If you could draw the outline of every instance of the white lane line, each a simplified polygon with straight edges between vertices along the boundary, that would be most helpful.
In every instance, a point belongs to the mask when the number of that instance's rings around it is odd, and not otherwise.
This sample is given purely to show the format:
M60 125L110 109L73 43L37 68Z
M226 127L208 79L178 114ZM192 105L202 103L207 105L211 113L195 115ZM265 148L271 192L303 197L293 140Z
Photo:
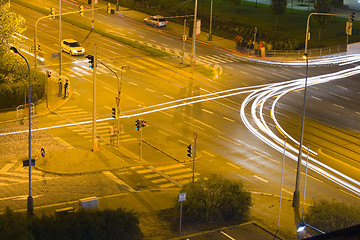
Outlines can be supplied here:
M118 184L123 186L125 188L130 192L135 192L135 191L132 187L128 185L120 179L115 175L109 171L104 171L103 173L109 177L111 179Z
M276 160L261 153L256 151L253 151L254 153L263 157L279 164L280 164L280 162Z
M338 189L341 191L355 198L360 199L360 198L343 190L342 189Z
M256 78L260 79L261 80L266 80L264 78L257 76Z
M249 73L242 71L238 71L242 74L248 75L247 74Z
M228 66L225 66L225 68L232 70L233 70L233 68Z
M104 108L111 110L112 110L112 108L107 106L104 106Z
M246 65L248 66L259 71L260 71L264 70L258 67L256 67L248 64Z
M242 145L238 143L228 139L219 135L216 136L218 137L233 144L238 146L241 147Z
M222 231L219 232L221 233L225 236L232 240L236 240L236 239L227 234Z
M166 95L162 95L165 97L169 98L170 99L175 99L173 97Z
M146 90L152 92L157 92L154 90L149 88L145 88Z
M205 129L201 127L199 127L199 126L187 121L183 121L186 123L190 125L200 129L204 131L205 131Z
M267 183L268 181L256 175L253 175L254 177L262 181Z
M88 98L89 101L93 102L93 99Z
M179 142L184 144L186 145L190 144L189 143L182 140L178 140Z
M317 178L312 176L308 174L307 173L307 177L311 178L322 183L323 183L323 181L318 179ZM301 174L305 175L305 173L301 172Z
M144 103L137 100L133 98L129 97L127 97L128 99L138 103L142 105L144 105Z
M72 93L79 96L80 94L78 92L72 91Z
M271 73L272 75L277 76L283 78L288 79L288 77L275 73Z
M343 110L344 107L336 104L332 104L335 106L339 108L342 108Z
M293 192L287 190L283 188L283 191L291 195L293 195Z
M235 120L225 117L222 118L231 122L235 122Z
M212 114L214 113L210 111L205 109L202 109L202 111L206 112L207 113Z
M317 97L313 96L310 98L313 98L320 101L323 100Z
M114 90L107 87L105 87L103 88L111 92L116 93L118 92Z
M339 85L337 85L338 87L343 89L346 90L349 88Z
M169 136L169 134L164 132L160 130L158 130L158 132L166 136Z
M234 164L227 162L227 164L237 169L241 170L242 169L238 166Z
M139 85L135 83L130 81L131 82L127 82L130 84L136 86L137 86Z
M355 112L356 114L360 114L360 112Z
M332 95L346 100L350 100L350 98L345 97L332 92L328 92Z
M215 155L210 153L206 151L203 151L201 152L211 157L215 157Z
M174 116L170 114L163 111L159 111L162 113L170 117L174 117Z

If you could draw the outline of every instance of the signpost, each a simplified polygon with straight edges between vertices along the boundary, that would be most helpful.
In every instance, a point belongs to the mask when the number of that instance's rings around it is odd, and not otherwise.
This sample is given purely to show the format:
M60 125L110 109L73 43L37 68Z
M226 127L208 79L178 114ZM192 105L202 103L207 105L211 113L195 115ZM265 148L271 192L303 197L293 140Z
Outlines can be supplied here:
M179 234L181 234L181 230L182 216L182 204L184 200L185 202L186 198L186 193L179 193L179 201L181 205L180 206L180 223L179 230Z

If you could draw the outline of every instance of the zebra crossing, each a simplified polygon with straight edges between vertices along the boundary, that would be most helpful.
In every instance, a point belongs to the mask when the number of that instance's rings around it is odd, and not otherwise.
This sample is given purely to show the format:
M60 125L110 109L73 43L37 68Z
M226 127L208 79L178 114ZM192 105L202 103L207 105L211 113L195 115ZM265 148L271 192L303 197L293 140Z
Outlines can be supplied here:
M0 170L0 187L2 186L6 186L15 184L28 183L29 181L28 168L23 166L22 164L16 161L17 162L12 162L7 164L3 167ZM55 178L53 177L48 177L44 175L44 173L33 168L31 172L31 174L32 182L36 181L49 180ZM20 164L16 166L16 164Z
M196 61L206 65L217 64L222 64L238 62L243 61L239 56L232 54L215 54L217 55L212 55L196 56Z
M175 164L153 167L155 166L139 166L131 167L131 169L135 171L146 179L150 181L154 184L158 185L159 188L163 188L180 187L183 185L192 181L193 174L193 170L184 165L185 164L180 164ZM200 174L196 172L194 174L195 180L199 178Z
M65 106L60 108L55 115L48 115L52 122L55 122L55 124L59 125L71 123L76 123L90 121L92 120L92 114L77 106L73 105L74 106ZM66 128L92 142L92 122L84 124L70 126L66 127ZM111 135L111 131L112 124L108 122L98 122L96 125L96 132L102 142L110 142ZM139 141L138 139L124 133L120 131L120 135L119 137L121 142Z

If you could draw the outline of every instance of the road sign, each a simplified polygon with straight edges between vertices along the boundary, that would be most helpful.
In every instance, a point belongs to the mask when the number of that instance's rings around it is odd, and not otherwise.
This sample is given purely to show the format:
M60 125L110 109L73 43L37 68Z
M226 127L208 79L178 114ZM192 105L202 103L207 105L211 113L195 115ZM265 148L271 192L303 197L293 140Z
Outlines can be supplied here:
M29 160L24 160L23 163L23 167L29 166ZM31 165L34 166L35 164L35 159L31 159Z
M52 58L58 58L59 57L59 53L52 53L51 59Z
M179 193L179 202L181 202L186 200L186 193Z
M45 157L45 152L44 148L41 148L41 156L44 157Z

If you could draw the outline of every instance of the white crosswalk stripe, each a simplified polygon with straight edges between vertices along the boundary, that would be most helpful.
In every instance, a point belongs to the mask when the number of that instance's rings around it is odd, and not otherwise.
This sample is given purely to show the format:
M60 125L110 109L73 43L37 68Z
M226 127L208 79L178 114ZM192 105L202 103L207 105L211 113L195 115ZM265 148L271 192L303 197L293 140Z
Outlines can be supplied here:
M227 63L240 62L241 60L241 58L235 55L229 54L220 54L216 55L210 55L196 56L196 61L201 63L209 65L212 64L223 64Z
M50 119L58 124L66 124L72 122L77 122L92 121L92 114L77 106L67 106L61 108L57 111L58 115L48 115ZM90 141L92 141L92 123L85 124L72 126L68 126L67 129L68 129ZM102 142L107 141L105 142L110 142L111 134L110 129L112 124L105 122L100 122L96 124L96 133L100 138ZM138 141L138 139L133 137L130 135L120 132L119 137L119 142L127 142ZM116 142L116 137L114 134L113 138Z
M162 188L176 187L176 181L182 184L185 184L192 181L193 171L189 168L184 165L179 163L180 164L175 164L160 166L156 167L156 172L150 169L145 166L139 166L130 168L134 170L139 174L143 175L145 179L149 180L153 183L158 185L161 189ZM199 173L195 172L194 177L195 175L195 180L199 178ZM172 178L175 182L170 182ZM160 172L162 174L159 174L159 170Z

